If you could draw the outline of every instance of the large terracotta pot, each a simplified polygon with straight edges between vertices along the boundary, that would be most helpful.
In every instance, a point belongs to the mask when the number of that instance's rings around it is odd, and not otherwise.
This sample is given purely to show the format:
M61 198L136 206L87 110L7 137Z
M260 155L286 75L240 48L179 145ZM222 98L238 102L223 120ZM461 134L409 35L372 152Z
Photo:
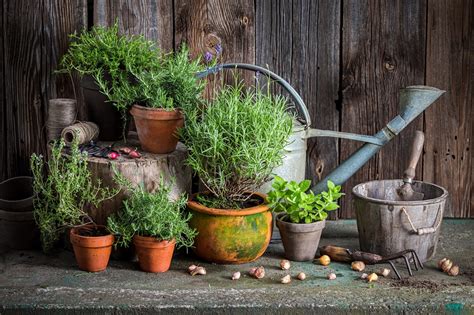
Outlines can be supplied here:
M156 273L168 271L170 267L176 242L173 240L169 241L165 240L159 240L153 237L140 236L136 235L133 239L140 268L144 271Z
M194 252L201 258L207 261L224 264L238 264L250 262L259 258L264 253L268 246L271 238L272 230L272 216L267 205L263 203L266 197L263 193L254 193L254 195L259 197L262 203L260 205L243 209L216 209L206 207L195 201L196 194L192 196L188 203L188 208L193 215L188 225L195 229L199 232L194 241Z
M87 232L95 228L106 231L106 227L99 225L95 226L89 225L87 226L71 228L70 233L70 242L72 243L77 263L78 263L79 269L91 272L96 272L106 270L112 250L112 246L115 239L113 235L109 233L107 235L99 236L85 236L80 234L87 234Z
M173 152L176 148L178 141L178 136L177 132L184 124L184 120L182 112L178 110L169 111L162 109L143 107L144 106L134 105L130 112L133 115L139 139L143 150L157 154L164 154Z
M313 260L317 251L322 231L325 226L325 220L307 224L301 223L292 223L284 220L286 214L282 213L276 216L276 224L279 229L285 253L286 258L293 261L308 261Z

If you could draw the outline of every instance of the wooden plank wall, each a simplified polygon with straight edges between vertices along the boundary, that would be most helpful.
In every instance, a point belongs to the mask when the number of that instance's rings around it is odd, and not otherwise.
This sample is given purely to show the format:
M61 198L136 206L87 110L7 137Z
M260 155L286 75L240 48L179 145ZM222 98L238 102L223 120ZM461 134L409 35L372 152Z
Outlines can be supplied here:
M110 25L117 21L123 33L141 34L157 43L163 50L170 51L187 42L193 55L201 54L220 41L223 48L222 61L254 63L265 66L287 79L302 95L310 111L314 127L319 128L373 134L398 113L398 88L409 85L424 84L435 86L448 91L439 101L375 157L343 187L347 194L343 206L333 218L354 217L349 192L355 183L375 179L400 178L408 157L407 147L416 128L426 132L425 152L417 173L417 178L443 185L451 192L451 205L446 216L474 217L473 152L470 148L474 133L473 119L474 45L473 30L474 0L254 0L102 0L28 1L4 0L0 10L0 94L0 138L2 142L0 156L0 180L17 175L28 174L28 157L33 152L44 152L47 99L60 96L71 97L75 94L70 79L53 75L58 61L67 48L68 33L95 25ZM326 138L310 139L308 146L307 177L316 182L361 145L355 142ZM84 107L80 106L78 118L86 118ZM76 88L76 93L82 105L80 89ZM245 79L254 79L250 73Z

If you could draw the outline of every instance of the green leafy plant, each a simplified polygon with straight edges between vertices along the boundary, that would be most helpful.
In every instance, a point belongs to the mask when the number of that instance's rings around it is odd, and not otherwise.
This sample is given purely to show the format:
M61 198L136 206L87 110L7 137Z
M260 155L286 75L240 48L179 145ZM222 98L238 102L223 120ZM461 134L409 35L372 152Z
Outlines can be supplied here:
M154 237L160 240L169 240L176 239L176 247L191 247L193 243L194 238L197 234L195 230L190 228L187 223L191 219L191 214L185 214L183 210L188 202L185 194L180 195L176 202L169 199L170 187L165 184L162 177L155 193L148 193L143 186L134 187L119 174L116 179L121 186L127 187L131 194L130 197L123 202L123 207L121 211L108 218L108 229L118 236L116 246L128 247L134 235Z
M254 191L268 180L273 168L281 164L283 156L283 150L287 142L293 126L293 117L286 112L286 99L256 90L244 90L243 85L226 86L218 93L216 98L201 110L195 109L188 112L186 126L181 130L180 139L187 145L189 152L187 162L197 174L203 183L211 193L209 196L201 195L200 201L206 205L211 204L220 208L240 208L243 203L251 197L248 193Z
M67 155L63 155L64 143L62 140L53 144L50 160L46 162L43 156L35 154L31 155L30 164L34 179L33 187L36 194L34 201L34 216L40 231L42 247L45 252L50 251L59 238L66 227L89 224L94 222L85 210L85 206L89 204L97 206L103 201L112 197L117 194L118 190L102 188L100 180L93 179L87 167L87 156L81 153L78 148L77 142L73 143Z
M144 71L153 71L160 67L160 52L153 42L147 40L142 36L127 36L119 34L118 22L109 28L96 26L89 31L85 29L82 33L70 35L72 41L67 52L61 59L59 72L66 73L78 72L81 76L88 75L92 76L98 85L100 90L122 113L123 118L126 119L127 111L136 99L137 95L133 73L140 73Z
M287 213L287 218L293 223L311 223L323 220L327 218L327 211L335 210L339 208L337 201L344 194L340 192L342 186L334 184L330 179L327 183L328 190L316 195L310 190L308 194L311 184L311 180L304 180L299 183L292 181L288 182L276 175L272 185L273 190L268 193L268 200L270 208L275 212L283 212Z
M207 81L197 78L196 73L202 71L206 68L201 62L200 57L192 61L189 57L189 50L184 44L178 52L162 55L159 67L150 71L141 71L134 74L138 81L137 88L137 101L142 105L154 108L162 108L168 110L172 110L178 108L185 110L195 107L202 103L202 93Z

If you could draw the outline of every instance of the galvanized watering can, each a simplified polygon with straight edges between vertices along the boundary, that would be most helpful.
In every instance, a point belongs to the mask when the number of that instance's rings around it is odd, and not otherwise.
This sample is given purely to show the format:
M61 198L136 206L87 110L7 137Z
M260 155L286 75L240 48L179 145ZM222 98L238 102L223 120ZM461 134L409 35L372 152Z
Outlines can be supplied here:
M333 137L366 142L363 146L355 152L322 180L311 188L316 194L326 189L326 183L329 179L338 184L342 184L346 181L386 144L397 135L411 122L441 96L445 91L430 86L410 86L400 90L400 114L395 117L381 130L373 136L310 128L311 120L308 110L301 97L289 83L276 74L264 68L255 65L239 63L229 63L215 66L197 74L198 77L204 77L210 74L219 72L224 69L241 69L248 70L263 74L279 84L289 93L295 103L297 111L300 116L298 120L302 124L295 124L289 143L285 148L286 153L282 165L275 169L274 173L288 180L302 181L305 177L307 139L313 137ZM271 183L262 187L260 191L267 192L271 187Z

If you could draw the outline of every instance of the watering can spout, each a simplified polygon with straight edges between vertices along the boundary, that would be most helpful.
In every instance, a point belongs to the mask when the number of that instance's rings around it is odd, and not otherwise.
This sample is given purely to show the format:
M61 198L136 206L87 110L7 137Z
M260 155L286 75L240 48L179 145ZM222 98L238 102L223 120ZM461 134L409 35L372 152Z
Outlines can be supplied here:
M387 143L402 131L411 122L439 98L445 91L433 87L425 86L409 86L400 90L400 114L390 121L382 130L377 133L374 137L380 140L380 144L371 143L367 143L354 153L345 161L342 163L328 175L313 187L311 189L316 193L326 190L327 181L330 180L337 184L343 184Z
M405 120L407 125L417 117L441 96L445 91L433 87L425 86L409 86L400 90L400 116Z

